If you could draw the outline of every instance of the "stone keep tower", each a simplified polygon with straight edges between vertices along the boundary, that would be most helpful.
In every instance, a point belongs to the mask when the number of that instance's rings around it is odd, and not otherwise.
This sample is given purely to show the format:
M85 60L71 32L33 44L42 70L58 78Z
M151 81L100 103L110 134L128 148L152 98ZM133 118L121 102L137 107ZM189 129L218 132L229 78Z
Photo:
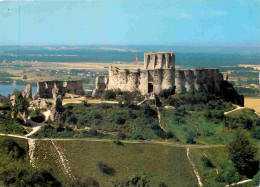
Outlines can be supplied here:
M174 53L170 52L150 52L144 54L144 68L141 72L141 77L140 84L139 88L142 94L147 94L152 93L159 94L162 90L174 87L175 83L175 57ZM146 74L143 77L142 74Z
M170 52L147 52L149 53L144 53L144 69L150 70L159 69L169 69L174 68L175 64L175 57L174 53Z

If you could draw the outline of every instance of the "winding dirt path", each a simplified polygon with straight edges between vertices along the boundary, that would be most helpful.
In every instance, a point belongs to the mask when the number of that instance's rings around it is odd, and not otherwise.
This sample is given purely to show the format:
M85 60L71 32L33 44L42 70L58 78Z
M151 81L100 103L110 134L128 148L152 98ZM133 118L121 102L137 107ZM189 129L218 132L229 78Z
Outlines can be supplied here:
M158 122L161 129L166 133L167 132L163 125L162 125L161 121L161 117L160 108L158 107L156 107L157 111Z
M28 151L30 159L30 163L32 167L35 167L35 159L34 155L35 145L36 147L35 143L35 139L28 139L29 151Z
M75 179L75 178L71 173L69 163L64 154L61 150L59 150L57 146L54 144L53 140L50 140L52 144L57 152L58 153L60 162L64 169L67 174L71 177Z
M203 183L201 182L201 178L195 165L191 159L189 155L189 147L187 147L187 157L192 167L196 177L197 177L198 183L199 186L203 186Z
M246 108L244 107L237 107L237 108L230 111L224 112L224 115L226 115L240 109Z
M229 185L226 185L225 187L237 185L247 183L252 181L252 179L248 179L246 180L240 181L236 183L233 183Z

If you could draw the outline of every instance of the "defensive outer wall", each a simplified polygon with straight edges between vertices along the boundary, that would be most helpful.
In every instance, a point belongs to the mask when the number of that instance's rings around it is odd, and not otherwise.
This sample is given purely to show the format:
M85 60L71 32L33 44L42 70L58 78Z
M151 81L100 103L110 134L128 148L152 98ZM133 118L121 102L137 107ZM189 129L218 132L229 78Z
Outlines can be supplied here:
M74 80L76 81L49 81L37 82L37 88L36 97L45 98L53 98L53 94L52 91L54 88L58 88L59 92L63 95L67 93L70 94L80 95L84 95L83 83L79 80Z
M122 91L140 91L142 95L159 94L162 90L170 88L175 88L175 93L181 93L186 91L197 90L206 92L211 93L217 93L232 102L238 104L243 105L244 101L243 96L238 95L238 94L233 87L232 84L228 83L228 75L220 73L219 69L211 68L203 68L176 70L175 67L175 57L174 53L170 52L150 52L144 54L144 69L136 71L122 70L116 67L110 66L109 69L109 76L98 76L96 79L96 87L93 91L92 96L95 97L99 97L107 90L116 90L120 89Z
M210 92L220 91L220 83L223 79L223 75L220 73L218 69L199 69L177 70L175 68L175 57L174 53L168 52L150 52L144 54L144 69L137 71L121 70L116 67L110 66L109 71L109 76L98 76L96 79L96 88L93 93L93 96L97 96L101 94L106 90L114 90L119 89L122 91L140 91L144 95L153 92L158 95L162 90L167 89L172 87L176 87L175 93L180 93L184 91L197 90L204 90Z

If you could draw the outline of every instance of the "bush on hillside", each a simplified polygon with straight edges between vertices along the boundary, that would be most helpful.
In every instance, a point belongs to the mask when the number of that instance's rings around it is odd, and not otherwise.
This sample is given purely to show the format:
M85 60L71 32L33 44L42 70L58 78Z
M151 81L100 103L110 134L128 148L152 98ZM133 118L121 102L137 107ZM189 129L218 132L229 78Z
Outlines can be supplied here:
M12 112L7 110L7 111L0 112L0 132L8 134L8 133L15 134L25 134L26 132L21 124L18 119L16 119L12 118Z
M168 89L164 89L159 95L159 97L163 97L167 99L168 97L175 94L175 87L172 87Z
M102 96L102 99L107 100L115 100L116 99L116 95L117 95L115 91L111 90L106 90Z
M190 133L189 131L187 135L186 136L186 143L189 144L196 144L196 142L194 138L196 137L195 133L194 133L190 131Z
M4 181L2 182L6 185L4 186L32 186L44 186L49 187L54 186L58 187L62 185L61 184L52 174L47 171L43 170L31 170L23 169L19 170L12 168L10 168L11 170L7 172L4 172L0 174L0 181Z
M28 113L28 109L29 105L28 100L27 102L26 98L23 97L21 91L15 90L13 93L15 97L15 100L16 104L14 108L14 110L17 114L18 112L22 114L24 113Z
M118 186L123 187L127 186L131 187L129 186L136 187L148 187L150 186L150 182L147 177L148 176L137 175L133 175L135 176L128 178L130 179L126 179L120 182L116 181L113 182L113 186L116 187L120 187Z
M203 156L202 158L201 156L201 161L203 162L205 166L211 168L215 168L214 164L213 164L209 158L204 155Z
M258 170L258 165L255 159L257 150L250 142L245 134L240 131L238 131L235 136L233 140L229 143L228 148L230 158L234 164L236 169L240 174L245 175L249 177L253 177Z
M11 158L15 158L15 159L23 157L25 154L25 150L21 147L12 139L8 138L5 138L0 140L0 150L6 153L7 154L9 154Z
M260 173L258 170L258 172L253 178L251 182L251 185L254 186L259 186L260 184Z

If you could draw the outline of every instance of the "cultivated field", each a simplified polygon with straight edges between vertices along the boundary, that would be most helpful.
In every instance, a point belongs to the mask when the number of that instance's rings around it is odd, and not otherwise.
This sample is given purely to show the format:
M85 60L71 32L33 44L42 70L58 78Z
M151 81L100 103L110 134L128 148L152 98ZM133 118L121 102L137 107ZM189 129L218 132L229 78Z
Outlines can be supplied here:
M237 66L242 67L251 67L255 69L260 70L260 65L256 65L244 64L240 64Z
M245 99L244 103L245 107L254 109L256 112L260 114L260 97L245 97Z

